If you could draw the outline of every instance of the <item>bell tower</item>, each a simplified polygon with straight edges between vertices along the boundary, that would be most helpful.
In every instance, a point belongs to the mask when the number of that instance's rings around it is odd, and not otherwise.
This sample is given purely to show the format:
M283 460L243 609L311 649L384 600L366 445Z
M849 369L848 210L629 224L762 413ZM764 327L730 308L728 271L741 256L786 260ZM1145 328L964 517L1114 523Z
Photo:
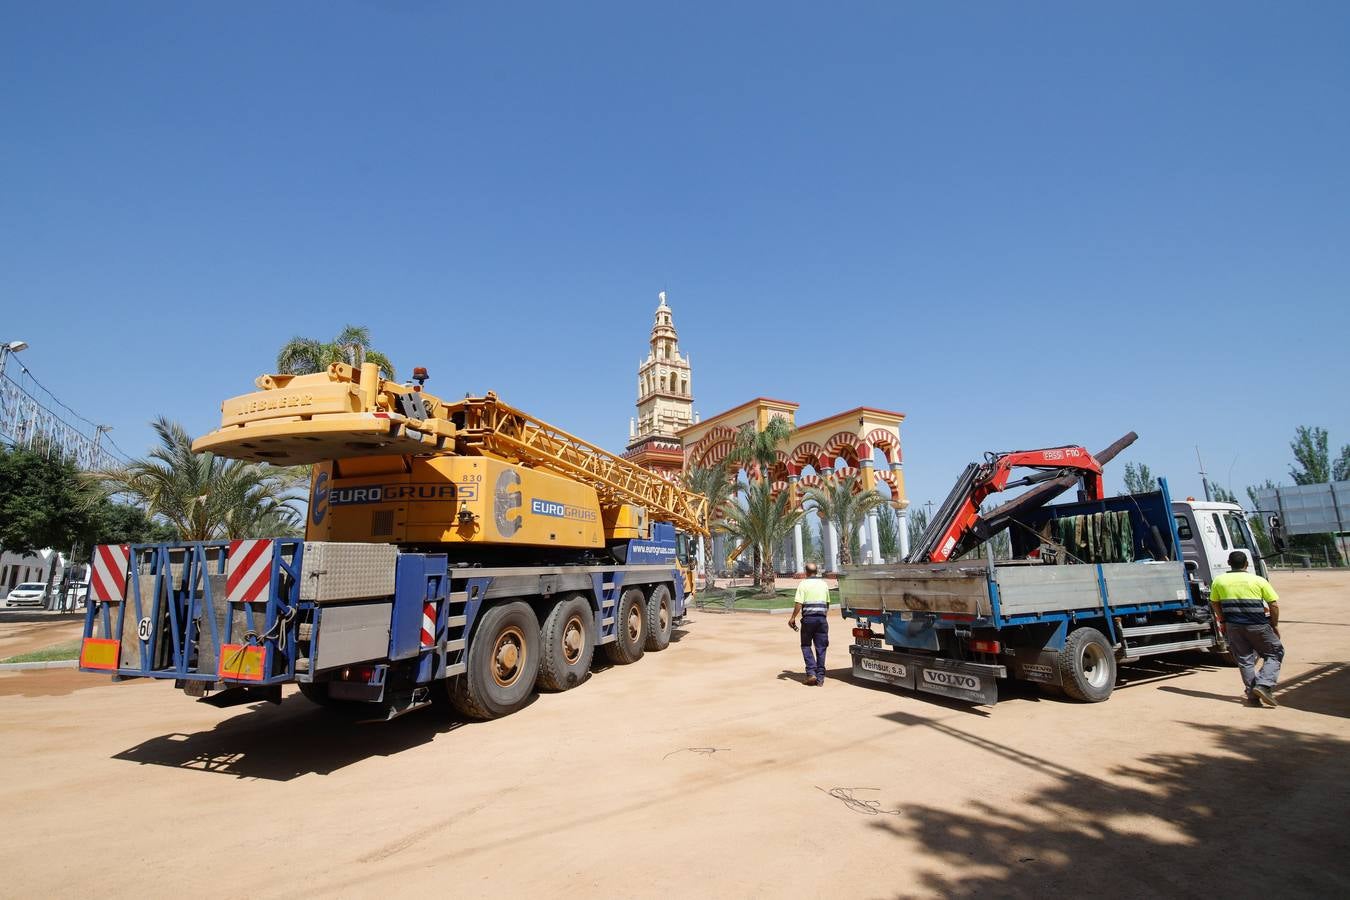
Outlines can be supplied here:
M679 475L683 465L683 455L680 442L675 436L678 431L694 423L691 368L688 356L681 354L671 309L667 304L666 293L661 291L651 333L649 354L638 366L637 417L630 421L630 439L625 457L667 475Z

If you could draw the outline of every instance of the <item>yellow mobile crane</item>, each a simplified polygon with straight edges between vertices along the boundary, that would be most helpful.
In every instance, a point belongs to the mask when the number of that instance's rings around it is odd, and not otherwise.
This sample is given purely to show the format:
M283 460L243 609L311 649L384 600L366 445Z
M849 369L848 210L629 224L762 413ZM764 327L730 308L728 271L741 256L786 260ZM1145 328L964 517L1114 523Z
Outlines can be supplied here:
M425 392L426 369L414 369L414 384L380 379L377 367L336 364L316 375L261 375L255 392L224 401L220 428L195 441L193 451L284 466L312 465L306 538L97 548L80 668L127 677L173 678L188 693L219 705L280 698L281 685L294 680L309 699L328 705L373 704L382 720L425 705L445 691L461 712L483 718L504 715L525 704L535 689L565 690L584 681L597 646L618 664L667 647L693 587L685 534L706 534L704 497L501 402L494 394L451 402Z
M381 541L414 546L468 544L485 556L488 548L508 548L515 560L521 547L558 548L555 559L582 559L575 551L606 551L624 563L627 541L651 537L651 522L668 522L687 532L705 533L706 498L503 403L493 393L449 403L424 391L425 369L414 369L416 384L406 386L379 378L377 367L336 364L314 375L265 375L256 380L260 391L224 401L221 428L195 441L194 451L277 465L314 464L307 536L310 540Z

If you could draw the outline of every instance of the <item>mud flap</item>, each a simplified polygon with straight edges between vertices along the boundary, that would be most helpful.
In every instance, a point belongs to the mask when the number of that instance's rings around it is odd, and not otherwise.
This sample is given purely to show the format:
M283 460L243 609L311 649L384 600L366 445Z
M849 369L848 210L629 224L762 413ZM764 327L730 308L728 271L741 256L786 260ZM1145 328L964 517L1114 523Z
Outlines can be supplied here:
M981 705L994 705L998 698L997 679L1007 675L1004 666L963 662L939 658L905 654L880 648L855 644L850 646L855 677L903 688L936 694Z
M1011 664L1013 677L1030 682L1058 686L1062 685L1061 675L1058 668L1058 652L1028 648L1018 648Z

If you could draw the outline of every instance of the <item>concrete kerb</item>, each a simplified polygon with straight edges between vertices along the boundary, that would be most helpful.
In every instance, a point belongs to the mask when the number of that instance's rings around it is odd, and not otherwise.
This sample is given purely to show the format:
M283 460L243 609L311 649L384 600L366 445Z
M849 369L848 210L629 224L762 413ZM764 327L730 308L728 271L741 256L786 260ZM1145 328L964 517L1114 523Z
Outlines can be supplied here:
M0 671L13 671L20 670L78 668L78 659L32 662L6 663L0 663Z

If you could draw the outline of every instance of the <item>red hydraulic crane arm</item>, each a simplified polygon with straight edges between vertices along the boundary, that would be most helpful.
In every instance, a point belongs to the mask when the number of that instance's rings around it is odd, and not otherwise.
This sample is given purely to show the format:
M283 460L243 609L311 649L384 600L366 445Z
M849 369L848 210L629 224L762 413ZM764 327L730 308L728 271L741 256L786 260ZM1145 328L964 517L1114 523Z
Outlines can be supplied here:
M1035 484L1069 474L1082 477L1089 500L1099 500L1104 498L1104 484L1101 464L1082 446L1065 446L1047 449L990 454L986 463L974 468L964 494L949 498L943 509L948 519L943 523L933 523L931 527L942 528L934 540L926 532L920 552L911 557L912 561L945 562L969 549L969 540L980 519L980 508L988 497L1009 487ZM1030 468L1041 472L1009 483L1013 468Z

